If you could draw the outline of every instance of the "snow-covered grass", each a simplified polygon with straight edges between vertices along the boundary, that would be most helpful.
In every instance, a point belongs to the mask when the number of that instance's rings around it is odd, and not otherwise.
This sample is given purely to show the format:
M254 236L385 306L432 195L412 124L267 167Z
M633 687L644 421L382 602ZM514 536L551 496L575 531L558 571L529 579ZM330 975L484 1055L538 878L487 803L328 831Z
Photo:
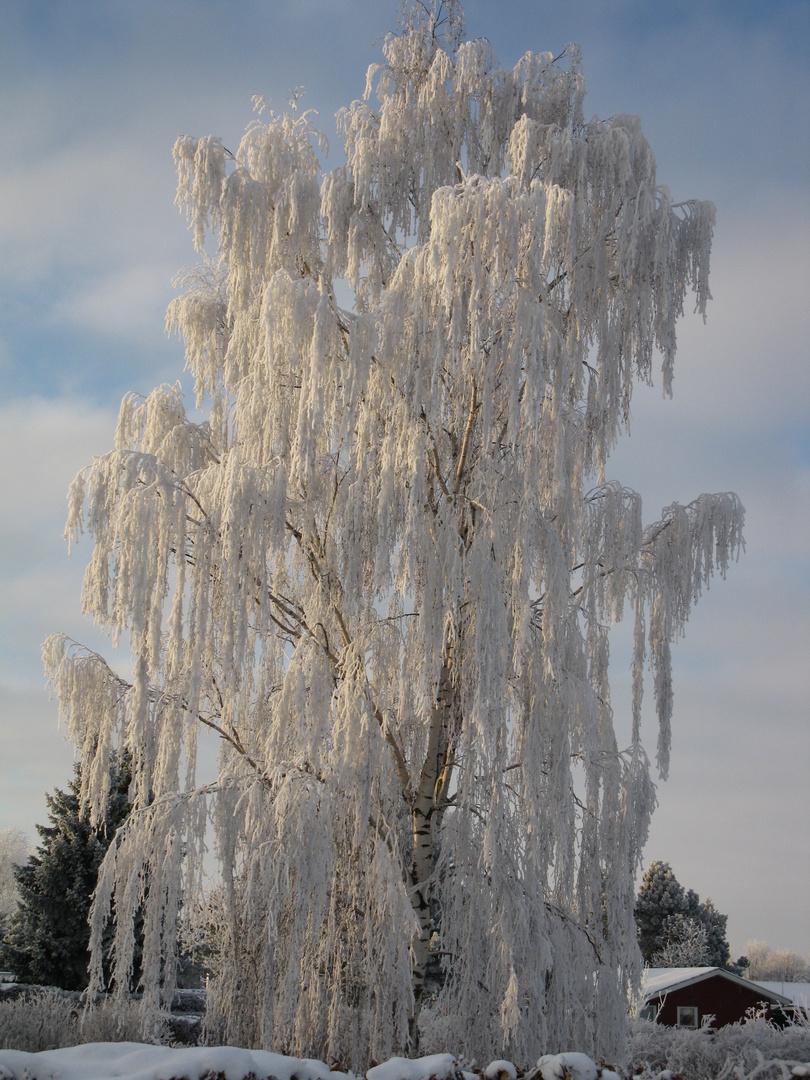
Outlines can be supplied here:
M332 1069L324 1062L235 1047L174 1047L137 1042L140 1017L135 1002L105 1002L84 1015L71 996L51 990L0 1003L0 1080L107 1080L111 1077L134 1080L358 1080L351 1074ZM798 1023L780 1031L759 1017L714 1031L675 1029L638 1019L632 1023L626 1068L612 1067L576 1052L545 1055L525 1072L509 1061L497 1060L481 1070L444 1052L417 1059L394 1058L368 1069L366 1080L527 1080L725 1080L790 1080L801 1077L810 1079L810 1023Z

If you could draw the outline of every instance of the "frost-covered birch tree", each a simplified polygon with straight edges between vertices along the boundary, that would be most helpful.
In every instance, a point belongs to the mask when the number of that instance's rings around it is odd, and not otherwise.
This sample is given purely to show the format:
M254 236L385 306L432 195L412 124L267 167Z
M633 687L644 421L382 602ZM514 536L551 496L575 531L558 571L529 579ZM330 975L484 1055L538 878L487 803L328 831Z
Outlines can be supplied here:
M365 96L337 114L346 162L323 175L310 114L260 112L233 155L214 137L177 140L178 194L203 260L168 311L168 326L182 336L204 423L190 421L177 386L123 400L114 449L79 474L70 492L68 534L93 538L83 609L132 644L133 676L125 681L99 656L58 635L45 644L46 666L84 761L82 795L103 816L110 752L123 743L132 756L134 812L103 865L92 920L97 962L104 921L116 911L117 984L127 986L133 947L127 914L145 905L143 972L147 1009L172 990L177 913L199 890L206 821L212 823L228 914L214 991L228 1039L363 1064L418 1045L420 1023L447 1024L457 1052L529 1060L545 1049L621 1053L626 990L637 957L632 883L655 797L640 727L644 670L649 665L659 721L657 768L666 776L672 707L670 649L713 571L722 575L741 547L742 507L733 495L704 495L644 526L639 496L608 476L608 454L628 422L634 381L649 381L660 355L664 393L671 393L676 323L687 302L706 310L713 206L671 200L635 116L585 121L578 52L526 54L511 71L499 68L486 41L464 41L461 8L450 1L413 7L367 76ZM632 741L618 746L608 689L609 627L626 615L634 624ZM220 737L217 778L197 781L197 740L207 731ZM444 980L423 1011L427 964L442 963Z

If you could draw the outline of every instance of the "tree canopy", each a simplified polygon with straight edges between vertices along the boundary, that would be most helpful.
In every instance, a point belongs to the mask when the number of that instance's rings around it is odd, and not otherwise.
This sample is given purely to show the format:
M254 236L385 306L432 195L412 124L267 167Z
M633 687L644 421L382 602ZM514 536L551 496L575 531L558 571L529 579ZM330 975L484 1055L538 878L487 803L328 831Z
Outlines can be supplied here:
M803 957L794 950L785 949L775 950L767 943L756 940L752 940L747 943L746 956L747 977L755 981L803 982L810 979L810 958Z
M687 300L705 312L714 209L708 202L672 202L636 117L585 120L578 52L527 54L511 69L500 69L486 41L463 41L463 12L454 1L411 7L368 72L365 96L337 114L346 162L323 175L311 113L274 114L263 102L234 155L215 137L177 139L178 205L186 211L202 261L168 311L168 327L182 336L203 424L188 419L178 386L123 400L114 449L79 474L71 490L68 533L93 537L83 609L131 644L134 677L125 681L100 656L57 634L45 645L45 663L87 770L82 795L96 821L106 800L105 754L124 743L132 754L135 808L122 839L103 864L92 922L96 949L114 901L120 984L132 962L124 919L148 874L144 951L145 1008L170 991L180 901L199 891L206 820L211 818L223 873L228 932L212 994L232 1040L360 1064L417 1046L421 1024L452 1023L460 1053L532 1059L542 1047L621 1053L627 981L634 978L633 880L655 798L640 726L644 668L649 662L659 722L657 769L667 775L672 707L670 647L713 572L724 573L741 548L742 508L733 494L703 495L644 526L639 496L607 475L609 452L628 421L635 380L649 381L660 354L664 392L671 392L677 321ZM628 613L635 627L632 739L626 748L615 739L608 678L610 626ZM197 782L197 737L210 730L221 740L216 780ZM432 962L444 970L426 995L424 974Z

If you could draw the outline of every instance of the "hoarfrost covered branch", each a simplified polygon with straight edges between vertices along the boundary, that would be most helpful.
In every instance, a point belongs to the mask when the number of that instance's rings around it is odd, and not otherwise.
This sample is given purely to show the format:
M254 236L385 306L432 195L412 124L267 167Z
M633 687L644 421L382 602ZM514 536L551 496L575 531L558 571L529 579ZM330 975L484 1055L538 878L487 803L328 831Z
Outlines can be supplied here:
M459 6L416 7L368 75L366 96L338 114L347 163L322 177L309 114L261 112L232 157L217 138L177 140L178 202L188 213L200 253L210 232L218 244L169 310L168 325L182 334L206 424L189 422L177 387L123 401L114 450L77 476L70 495L70 535L88 530L96 544L84 587L84 610L132 641L134 680L124 682L99 657L56 635L45 646L46 665L86 764L84 797L101 817L111 748L124 742L132 755L135 810L104 865L92 919L96 950L114 898L120 986L132 962L126 913L145 903L144 976L147 1009L172 990L177 913L199 890L205 821L213 819L229 914L215 994L229 1040L364 1064L417 1044L426 969L441 962L445 976L429 1009L432 1024L450 1024L460 1052L530 1061L540 1051L575 1046L616 1057L624 1034L625 984L634 974L633 879L655 796L640 730L643 669L649 661L660 723L658 770L666 775L672 704L669 649L713 571L722 574L741 548L742 507L733 495L703 495L644 528L639 496L606 477L608 454L628 420L634 379L650 380L657 349L670 392L677 320L688 295L705 311L713 206L671 201L636 117L584 121L577 49L560 56L527 53L512 70L500 70L485 41L463 42ZM635 622L633 733L629 748L617 747L608 686L608 627L627 613ZM217 782L198 787L195 770L198 734L209 728L221 737Z

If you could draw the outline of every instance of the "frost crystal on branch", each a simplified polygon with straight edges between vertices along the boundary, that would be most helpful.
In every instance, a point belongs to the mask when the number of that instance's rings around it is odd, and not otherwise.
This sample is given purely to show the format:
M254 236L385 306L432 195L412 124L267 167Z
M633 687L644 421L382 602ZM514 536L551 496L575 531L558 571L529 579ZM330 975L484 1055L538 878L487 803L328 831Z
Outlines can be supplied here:
M742 507L733 495L703 496L644 528L639 496L605 477L609 453L628 418L634 379L650 380L656 349L669 393L677 321L689 290L705 311L713 207L672 203L636 118L584 121L578 55L526 54L512 71L499 69L486 42L461 42L458 4L418 5L368 77L366 97L338 114L347 162L322 178L309 115L260 113L232 158L215 138L177 140L178 204L187 209L198 250L211 230L218 246L169 309L168 326L183 335L198 402L211 402L209 423L191 424L176 386L124 401L114 450L82 472L71 489L69 534L89 531L95 543L83 608L133 645L132 682L62 637L49 640L45 658L73 736L90 764L87 800L101 814L104 769L91 763L123 743L132 755L135 811L105 863L93 917L95 941L114 901L122 979L130 964L122 918L145 902L144 970L149 1000L172 989L177 912L199 886L206 819L213 821L228 917L212 999L232 1040L364 1065L417 1045L420 1023L452 1023L459 1053L525 1060L572 1045L615 1056L624 1030L625 987L634 977L633 879L655 798L640 731L644 664L650 662L660 723L658 769L666 774L672 701L669 649L713 571L724 573L741 548ZM608 627L628 613L635 621L633 740L618 748L610 705ZM195 774L197 737L206 730L220 737L217 783L199 787ZM449 11L451 36L442 40L439 23Z

